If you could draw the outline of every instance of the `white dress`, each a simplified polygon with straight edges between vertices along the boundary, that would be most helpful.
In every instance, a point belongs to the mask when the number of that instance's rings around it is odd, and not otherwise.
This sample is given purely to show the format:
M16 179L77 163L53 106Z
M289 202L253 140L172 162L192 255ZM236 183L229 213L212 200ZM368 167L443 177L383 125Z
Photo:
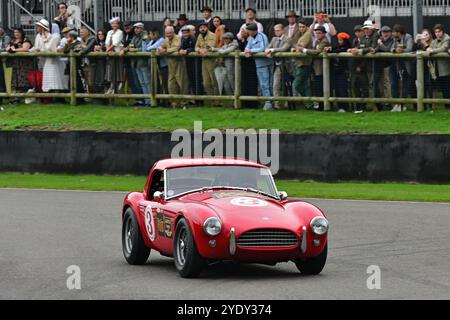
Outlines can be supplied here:
M45 61L43 71L43 81L42 88L43 92L48 92L51 90L67 90L68 86L68 78L64 75L65 69L65 65L58 56L54 58L46 58ZM52 35L50 39L45 43L44 50L46 52L56 52L61 39L58 35Z

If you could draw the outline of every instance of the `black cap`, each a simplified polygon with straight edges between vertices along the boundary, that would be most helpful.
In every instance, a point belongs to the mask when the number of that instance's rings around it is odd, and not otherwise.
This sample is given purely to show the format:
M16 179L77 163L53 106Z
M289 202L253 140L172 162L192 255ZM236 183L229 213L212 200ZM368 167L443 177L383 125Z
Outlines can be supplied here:
M123 23L124 27L132 26L132 25L131 21L126 21Z
M319 26L313 31L320 31L326 34L327 32L325 27L323 26Z
M189 20L186 15L187 14L180 14L177 20L181 20L188 21Z
M202 27L200 26L205 26L209 27L209 24L207 22L203 21L198 24L198 28Z
M256 14L256 9L255 9L251 7L250 7L246 9L245 12L251 11L255 12L253 13Z
M246 25L246 29L249 31L258 31L258 27L256 23L251 23Z
M358 25L356 26L355 26L353 31L355 32L358 31L362 31L362 25Z

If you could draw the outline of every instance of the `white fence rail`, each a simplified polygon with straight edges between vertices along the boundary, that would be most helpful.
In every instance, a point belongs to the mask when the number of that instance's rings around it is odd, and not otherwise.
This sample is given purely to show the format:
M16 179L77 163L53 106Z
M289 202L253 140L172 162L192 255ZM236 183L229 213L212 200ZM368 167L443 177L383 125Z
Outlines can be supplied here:
M192 20L197 20L201 18L200 8L204 5L208 5L214 9L214 15L218 15L226 19L243 19L245 15L244 11L248 1L243 0L118 0L67 0L67 4L74 4L80 6L83 20L90 23L95 20L96 2L103 2L104 11L103 16L108 19L117 15L124 20L161 21L166 17L176 18L179 14L184 13ZM414 0L255 0L256 8L259 19L276 18L283 18L288 10L295 9L300 16L311 18L317 10L323 10L333 17L364 17L370 14L370 10L374 5L378 7L382 17L405 16L411 16ZM32 18L15 5L12 0L0 0L8 2L7 8L8 12L8 26L19 25L32 29ZM37 17L53 18L57 13L57 5L60 0L15 0L27 7L33 8L37 6L29 3L40 3L41 12L35 13ZM450 0L424 0L424 16L435 16L450 15Z

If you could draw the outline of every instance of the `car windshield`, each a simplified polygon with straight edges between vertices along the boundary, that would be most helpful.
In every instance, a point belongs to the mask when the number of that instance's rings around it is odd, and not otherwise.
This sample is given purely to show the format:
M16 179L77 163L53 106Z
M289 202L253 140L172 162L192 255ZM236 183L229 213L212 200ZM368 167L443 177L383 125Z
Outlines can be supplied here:
M167 197L172 198L176 196L205 188L242 189L247 189L253 192L259 192L266 195L277 198L277 192L269 169L246 166L233 166L200 166L175 168L167 170Z

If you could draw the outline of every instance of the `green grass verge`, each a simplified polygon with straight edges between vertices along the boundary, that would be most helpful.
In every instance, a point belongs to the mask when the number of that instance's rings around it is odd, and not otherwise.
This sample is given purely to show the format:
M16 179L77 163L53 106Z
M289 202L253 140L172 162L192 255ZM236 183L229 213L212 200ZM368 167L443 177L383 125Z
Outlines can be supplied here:
M433 185L398 183L385 183L381 184L363 183L327 183L305 182L289 181L281 180L276 182L279 190L287 191L290 196L309 198L347 199L364 200L422 201L433 202L450 202L450 185ZM33 174L7 173L5 174L0 174L0 188L21 188L44 189L81 190L104 191L133 191L142 190L147 177L123 176L59 175Z
M57 131L82 130L132 132L147 132L170 131L181 128L192 130L195 121L203 121L203 129L216 128L222 129L231 128L279 129L285 133L376 134L450 134L450 111L441 110L419 114L415 112L393 113L388 112L378 113L370 112L357 115L350 113L342 114L334 112L323 113L300 110L296 111L289 111L265 112L261 110L236 110L229 108L196 107L185 110L175 110L167 108L146 108L114 107L91 105L75 107L67 105L19 105L14 107L4 106L4 111L0 112L0 130L46 130Z

